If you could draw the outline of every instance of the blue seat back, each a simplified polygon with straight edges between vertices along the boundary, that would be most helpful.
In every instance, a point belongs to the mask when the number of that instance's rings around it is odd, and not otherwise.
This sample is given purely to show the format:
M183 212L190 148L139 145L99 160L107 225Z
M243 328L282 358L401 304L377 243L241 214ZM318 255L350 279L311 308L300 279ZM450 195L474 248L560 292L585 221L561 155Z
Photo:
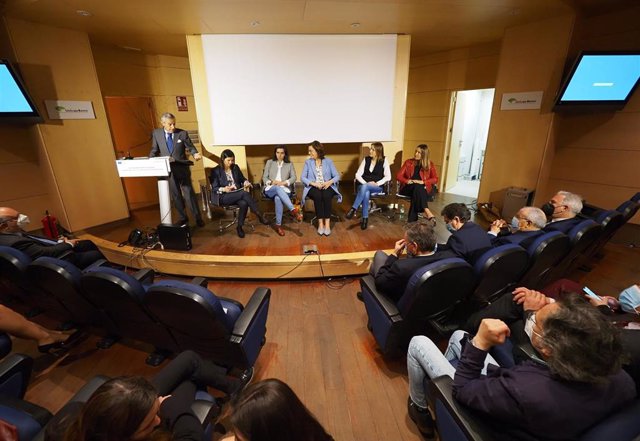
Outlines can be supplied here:
M477 281L477 285L474 291L473 297L475 301L483 303L489 302L493 302L508 290L512 288L515 283L520 280L529 263L529 257L526 251L516 244L505 244L485 251L475 262L473 267Z
M6 303L10 303L16 299L19 299L29 303L29 286L26 276L26 269L28 265L32 260L30 257L21 251L7 246L0 246L0 299Z
M620 212L623 216L626 223L630 219L637 213L640 206L640 201L633 201L629 200L631 201L626 201L616 208L616 211Z
M627 405L619 411L611 415L591 428L584 434L580 437L580 441L624 440L630 440L635 439L640 433L640 399L636 399L635 401Z
M539 288L543 285L546 274L562 259L566 256L570 248L570 242L567 236L558 231L551 231L540 236L533 241L526 250L529 256L529 266L519 283L522 286L526 286L533 289Z

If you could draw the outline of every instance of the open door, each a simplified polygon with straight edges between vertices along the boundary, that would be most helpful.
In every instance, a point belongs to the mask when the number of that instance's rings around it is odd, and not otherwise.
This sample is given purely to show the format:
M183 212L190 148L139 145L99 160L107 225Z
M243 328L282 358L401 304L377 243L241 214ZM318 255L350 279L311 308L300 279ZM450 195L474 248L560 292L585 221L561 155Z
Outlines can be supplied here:
M105 97L104 101L116 155L117 158L129 156L138 157L147 157L151 148L151 133L155 126L154 115L151 97ZM129 210L158 204L158 196L157 181L152 178L122 178L123 183L128 203Z
M451 135L449 139L444 192L477 198L480 183L495 89L478 89L480 90L458 91L452 95Z

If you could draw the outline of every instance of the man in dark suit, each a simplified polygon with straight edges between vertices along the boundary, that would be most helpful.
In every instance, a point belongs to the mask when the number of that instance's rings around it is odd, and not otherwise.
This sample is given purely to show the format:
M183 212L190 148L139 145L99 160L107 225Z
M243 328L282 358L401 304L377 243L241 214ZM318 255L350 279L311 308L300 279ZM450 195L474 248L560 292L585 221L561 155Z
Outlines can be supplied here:
M522 207L515 215L512 219L510 224L501 219L493 222L490 227L488 233L492 246L496 247L507 244L514 244L519 245L525 249L538 237L544 233L543 229L546 224L546 217L543 211L536 207ZM499 235L502 229L507 226L511 227L512 231L504 235Z
M0 207L0 245L14 248L23 252L33 259L45 256L65 259L82 269L101 259L105 258L93 242L86 240L81 240L64 238L58 241L29 234L22 229L30 222L29 217L9 207Z
M471 213L464 203L451 203L444 207L441 213L446 224L447 229L452 233L444 247L444 248L452 251L458 256L472 263L480 252L492 246L491 242L486 232L478 225L470 221Z
M165 156L170 156L171 174L169 178L170 193L174 205L179 214L180 218L177 224L181 225L189 223L185 208L185 199L199 227L204 227L204 222L198 206L196 196L191 181L191 174L186 154L187 150L197 162L201 157L188 135L187 131L175 127L175 116L170 113L164 113L161 118L162 128L155 129L152 133L152 147L148 157Z
M583 209L582 197L576 194L564 191L560 191L550 199L550 201L543 205L542 210L552 220L544 227L545 232L559 231L567 235L571 229L584 220L577 216Z
M415 222L410 223L405 232L404 237L396 242L393 254L389 255L381 251L376 251L370 272L374 277L376 288L396 303L403 294L410 278L419 268L442 259L456 257L452 251L438 251L435 234L432 223L425 220ZM406 252L408 258L400 259L402 252Z

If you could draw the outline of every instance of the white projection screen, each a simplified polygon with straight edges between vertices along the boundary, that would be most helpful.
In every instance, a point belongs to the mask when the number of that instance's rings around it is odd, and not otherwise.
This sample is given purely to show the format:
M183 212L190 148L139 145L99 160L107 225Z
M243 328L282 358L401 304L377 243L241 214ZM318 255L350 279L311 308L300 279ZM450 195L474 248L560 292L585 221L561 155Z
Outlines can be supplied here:
M324 143L343 142L392 141L392 121L396 65L396 35L236 35L201 35L214 139L213 145L241 145L306 143L316 139Z

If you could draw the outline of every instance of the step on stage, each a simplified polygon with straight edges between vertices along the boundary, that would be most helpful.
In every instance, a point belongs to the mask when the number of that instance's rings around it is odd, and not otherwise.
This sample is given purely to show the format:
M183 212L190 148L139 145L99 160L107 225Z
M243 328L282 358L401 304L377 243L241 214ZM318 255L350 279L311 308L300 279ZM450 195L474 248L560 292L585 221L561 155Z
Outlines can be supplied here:
M376 250L392 251L396 241L403 237L406 215L401 217L396 214L393 220L377 215L370 215L368 228L364 231L360 229L359 217L349 220L344 219L345 204L334 209L341 216L339 221L332 219L332 232L330 236L319 236L315 226L309 222L314 213L306 213L303 223L297 223L285 213L283 220L284 237L278 236L272 227L260 224L251 213L244 228L247 237L240 239L236 234L235 225L220 232L219 223L222 213L215 213L212 220L205 219L206 225L202 228L191 226L193 248L189 251L161 250L158 246L152 250L144 250L126 245L119 248L118 244L126 240L131 230L137 228L142 230L156 228L158 221L158 207L154 206L133 210L130 219L88 229L78 237L91 240L102 250L109 261L134 268L152 268L158 272L166 274L215 278L250 279L287 279L350 276L366 274ZM443 222L439 221L435 230L439 241L446 241L448 234ZM448 198L439 197L430 206L433 212L437 214ZM303 254L303 248L310 245L317 246L318 254ZM470 199L457 196L455 201L466 202L459 199ZM230 218L223 218L223 225Z

